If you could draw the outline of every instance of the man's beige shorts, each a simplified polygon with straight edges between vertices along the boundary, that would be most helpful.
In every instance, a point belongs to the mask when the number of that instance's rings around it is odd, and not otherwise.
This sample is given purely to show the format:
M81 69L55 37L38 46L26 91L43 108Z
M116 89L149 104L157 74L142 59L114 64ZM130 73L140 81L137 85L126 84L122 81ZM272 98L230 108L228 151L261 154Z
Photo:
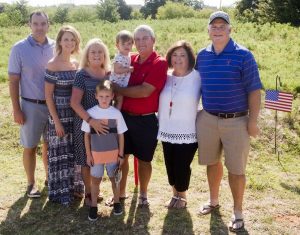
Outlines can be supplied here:
M247 129L248 116L246 116L235 118L224 119L210 114L204 110L201 110L198 114L196 123L197 131L199 160L199 164L204 165L211 165L215 164L221 160L222 149L224 150L225 158L225 166L231 174L241 175L245 174L246 165L249 152L250 138Z

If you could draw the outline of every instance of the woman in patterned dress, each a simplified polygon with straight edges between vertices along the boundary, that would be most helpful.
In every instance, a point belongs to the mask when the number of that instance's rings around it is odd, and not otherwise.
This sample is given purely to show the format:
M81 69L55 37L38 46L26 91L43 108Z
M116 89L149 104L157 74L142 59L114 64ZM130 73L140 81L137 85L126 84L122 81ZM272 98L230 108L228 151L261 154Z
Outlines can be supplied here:
M97 84L101 81L109 78L110 64L110 59L107 47L100 39L95 38L90 40L85 47L80 64L80 69L76 74L75 80L73 85L71 101L71 106L77 114L74 119L74 151L76 163L81 166L83 179L85 187L85 204L89 205L91 201L91 186L90 169L86 161L86 153L84 143L84 134L81 130L82 119L86 121L99 133L107 133L107 127L100 120L92 119L89 115L86 110L98 104L98 103L95 97L95 89Z
M73 143L73 123L74 113L70 105L71 91L78 65L77 61L72 60L71 56L75 53L78 53L80 49L80 36L76 29L70 26L63 26L58 33L56 40L56 55L48 63L45 75L45 93L47 105L49 110L48 127L48 136L49 140L48 157L49 179L48 184L49 188L48 192L50 201L66 205L70 204L74 198L74 177L75 163Z

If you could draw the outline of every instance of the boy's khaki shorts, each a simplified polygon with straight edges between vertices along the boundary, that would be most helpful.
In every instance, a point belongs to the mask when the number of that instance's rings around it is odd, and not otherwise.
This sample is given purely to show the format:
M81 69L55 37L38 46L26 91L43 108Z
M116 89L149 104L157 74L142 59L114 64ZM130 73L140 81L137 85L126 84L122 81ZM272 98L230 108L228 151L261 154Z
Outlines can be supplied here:
M204 110L201 110L198 114L196 124L197 129L198 149L199 156L198 160L200 165L213 165L220 161L222 150L224 150L225 158L225 166L231 174L240 175L245 174L246 165L249 152L250 138L247 129L248 116L246 116L235 118L224 119L210 114Z

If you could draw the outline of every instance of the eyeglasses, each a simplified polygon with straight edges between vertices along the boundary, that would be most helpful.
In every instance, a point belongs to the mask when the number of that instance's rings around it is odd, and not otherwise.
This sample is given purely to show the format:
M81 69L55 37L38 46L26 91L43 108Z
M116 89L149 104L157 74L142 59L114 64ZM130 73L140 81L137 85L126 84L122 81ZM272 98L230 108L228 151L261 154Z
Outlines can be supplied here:
M213 31L225 31L227 27L224 25L223 25L219 27L215 26L211 26L210 29Z
M140 41L144 42L149 40L150 38L150 36L145 36L141 38L134 38L134 41L137 43L142 42Z

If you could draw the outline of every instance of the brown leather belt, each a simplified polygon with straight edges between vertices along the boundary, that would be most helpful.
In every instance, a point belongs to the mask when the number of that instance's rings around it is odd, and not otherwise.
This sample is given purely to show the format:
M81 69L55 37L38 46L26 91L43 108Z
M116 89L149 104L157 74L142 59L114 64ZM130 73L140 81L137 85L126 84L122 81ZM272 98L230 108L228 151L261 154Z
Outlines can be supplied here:
M218 117L221 118L225 119L234 118L240 117L248 115L248 111L244 111L244 112L226 113L217 113L207 112L210 114Z
M128 112L122 112L130 116L147 116L155 114L155 112L143 114L139 114Z
M34 103L39 104L46 104L46 101L44 100L39 100L33 99L22 97L23 100Z

